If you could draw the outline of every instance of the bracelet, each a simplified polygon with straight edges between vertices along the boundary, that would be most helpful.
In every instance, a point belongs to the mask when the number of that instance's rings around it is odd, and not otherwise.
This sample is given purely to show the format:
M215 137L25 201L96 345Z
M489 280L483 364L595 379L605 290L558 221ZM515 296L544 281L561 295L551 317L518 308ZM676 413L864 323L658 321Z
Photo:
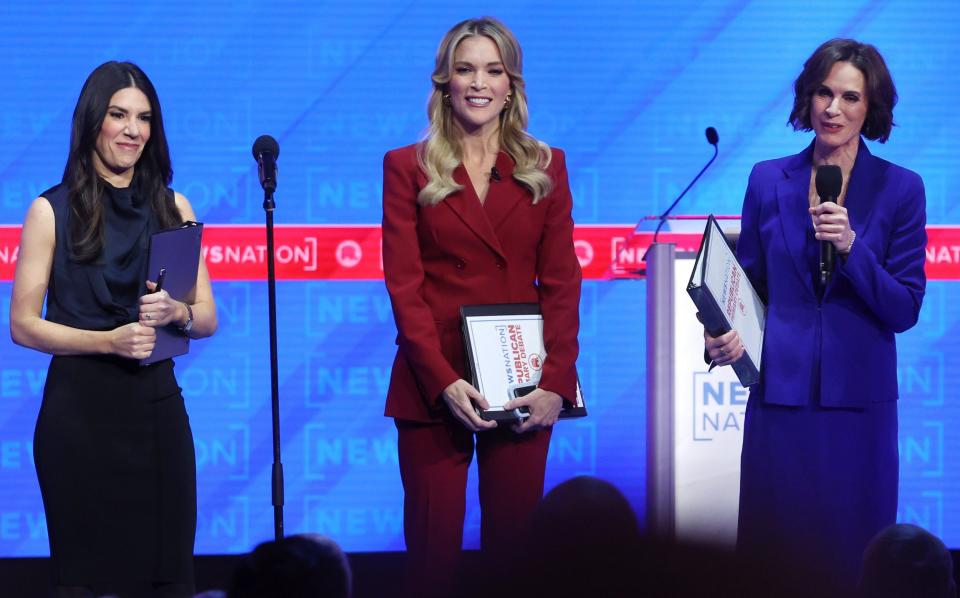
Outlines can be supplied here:
M180 332L185 335L189 336L192 329L193 323L193 313L191 305L188 303L184 302L188 315L187 319L183 326L179 327Z
M856 238L856 232L851 229L851 239L850 243L845 250L838 252L843 255L848 255L851 251Z

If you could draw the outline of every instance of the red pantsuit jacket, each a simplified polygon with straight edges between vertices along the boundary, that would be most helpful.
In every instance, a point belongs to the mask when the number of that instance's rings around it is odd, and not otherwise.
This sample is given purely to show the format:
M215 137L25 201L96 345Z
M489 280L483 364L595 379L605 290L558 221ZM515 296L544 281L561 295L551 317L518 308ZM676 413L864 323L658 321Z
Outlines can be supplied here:
M387 395L385 416L420 422L439 422L446 408L441 398L442 390L460 378L469 380L459 315L461 305L538 302L544 317L544 339L547 352L539 387L555 392L571 403L575 399L581 272L573 246L572 202L563 152L554 148L547 172L554 183L553 190L534 206L530 192L512 178L514 164L509 155L501 151L495 164L501 180L491 180L486 200L481 204L462 164L454 172L454 179L464 187L431 207L417 203L418 191L427 184L426 174L418 167L415 144L388 152L384 159L383 204L383 267L398 331L398 347Z

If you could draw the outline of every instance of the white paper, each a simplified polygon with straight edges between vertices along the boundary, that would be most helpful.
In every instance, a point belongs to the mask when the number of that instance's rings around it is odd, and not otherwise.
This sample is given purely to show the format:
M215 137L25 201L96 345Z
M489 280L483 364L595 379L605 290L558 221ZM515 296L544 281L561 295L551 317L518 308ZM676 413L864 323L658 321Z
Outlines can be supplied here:
M466 318L468 339L473 349L473 369L477 374L477 388L487 401L492 411L503 411L503 405L514 397L514 390L538 385L547 355L543 342L543 317L538 314L515 314L508 315L470 316ZM577 407L583 407L582 393L577 385Z
M744 347L754 365L760 371L765 317L765 307L727 243L719 226L708 226L710 236L705 257L706 265L703 283L714 298L732 328L738 332Z

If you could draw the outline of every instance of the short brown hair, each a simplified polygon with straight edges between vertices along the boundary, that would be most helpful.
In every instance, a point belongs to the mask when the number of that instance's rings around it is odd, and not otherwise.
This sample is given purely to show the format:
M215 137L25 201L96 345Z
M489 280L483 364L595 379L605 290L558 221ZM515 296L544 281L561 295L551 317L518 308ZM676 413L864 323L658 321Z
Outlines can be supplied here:
M889 138L893 125L893 109L898 99L896 89L883 57L873 45L859 42L855 40L838 38L827 41L817 48L804 64L804 68L794 83L795 96L794 103L788 122L796 130L811 131L812 127L810 116L811 99L827 77L834 64L841 61L850 63L862 73L865 79L868 110L861 132L867 139L885 142Z

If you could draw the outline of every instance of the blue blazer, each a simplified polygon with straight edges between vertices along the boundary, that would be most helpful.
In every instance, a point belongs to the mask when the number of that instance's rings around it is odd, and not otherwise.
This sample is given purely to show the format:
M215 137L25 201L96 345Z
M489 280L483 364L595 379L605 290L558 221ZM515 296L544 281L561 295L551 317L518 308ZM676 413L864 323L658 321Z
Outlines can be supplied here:
M756 164L751 173L744 201L737 253L742 265L768 307L759 384L751 388L751 399L782 405L808 405L813 399L826 406L854 407L898 399L895 335L916 324L925 290L925 193L920 175L872 155L861 138L844 205L857 238L847 259L837 259L833 277L820 300L805 253L806 240L815 234L808 210L808 195L812 166L813 144L799 154Z

